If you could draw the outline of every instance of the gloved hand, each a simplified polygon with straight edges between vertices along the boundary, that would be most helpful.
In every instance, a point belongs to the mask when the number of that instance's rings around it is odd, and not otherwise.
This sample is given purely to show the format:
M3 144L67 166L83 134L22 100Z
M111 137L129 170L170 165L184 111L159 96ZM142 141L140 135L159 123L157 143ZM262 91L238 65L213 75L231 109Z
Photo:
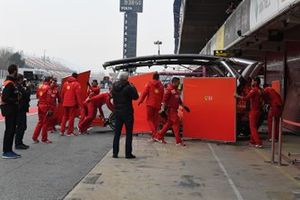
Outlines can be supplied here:
M90 102L90 98L88 96L87 99L86 98L85 103L89 103Z
M48 117L52 116L54 112L52 110L48 110L46 114Z
M166 109L164 104L163 103L159 112L160 116L163 118L167 118L167 116Z
M190 111L189 107L185 106L182 107L184 108L186 112L190 112Z
M241 98L241 96L236 93L234 95L235 98Z
M159 113L162 118L166 119L168 117L166 111L160 111Z
M161 108L159 112L160 113L165 112L166 108L165 110L165 105L163 104L162 103Z

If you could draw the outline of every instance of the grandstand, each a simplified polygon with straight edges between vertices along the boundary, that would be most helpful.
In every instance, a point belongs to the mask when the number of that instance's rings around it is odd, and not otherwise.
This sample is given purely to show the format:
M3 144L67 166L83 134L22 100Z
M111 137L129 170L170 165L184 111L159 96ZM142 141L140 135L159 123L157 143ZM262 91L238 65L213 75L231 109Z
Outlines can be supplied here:
M39 76L52 76L56 77L59 81L63 78L69 75L73 72L72 70L60 63L49 59L47 57L46 59L33 57L25 57L25 66L24 68L20 68L20 71L32 71L34 75L35 74Z

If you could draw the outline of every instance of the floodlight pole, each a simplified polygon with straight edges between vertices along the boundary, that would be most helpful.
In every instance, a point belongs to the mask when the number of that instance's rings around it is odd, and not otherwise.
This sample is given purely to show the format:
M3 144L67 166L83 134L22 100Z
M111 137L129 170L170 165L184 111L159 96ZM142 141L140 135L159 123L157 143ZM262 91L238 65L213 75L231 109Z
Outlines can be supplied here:
M160 45L162 45L162 41L156 40L158 41L153 42L155 43L153 44L158 46L158 55L160 55Z

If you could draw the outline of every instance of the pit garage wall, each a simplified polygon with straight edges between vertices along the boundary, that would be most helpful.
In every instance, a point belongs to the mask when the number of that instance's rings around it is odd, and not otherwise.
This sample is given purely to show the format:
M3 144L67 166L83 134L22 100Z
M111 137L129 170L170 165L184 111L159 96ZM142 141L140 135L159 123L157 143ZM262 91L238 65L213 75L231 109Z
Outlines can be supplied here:
M199 54L213 55L214 50L230 49L240 42L244 38L237 35L237 31L240 31L242 35L250 35L261 28L269 22L296 5L300 5L300 0L244 0L235 11L220 28L202 50ZM285 101L285 105L283 114L284 122L284 126L296 133L300 134L300 55L300 42L291 41L289 42L285 42L285 49L280 52L270 52L266 53L262 52L260 57L256 57L256 60L264 61L266 65L265 76L266 82L270 84L276 80L280 80L281 95Z
M286 79L285 82L285 94L286 92L285 99L285 105L283 114L284 124L285 127L295 132L300 133L300 42L288 42L287 45L286 57L285 74Z
M266 83L270 84L274 81L279 80L280 82L280 93L284 100L284 108L283 113L284 127L289 129L296 133L300 134L300 42L294 42L286 42L286 48L284 52L274 52L266 53L265 61L266 65L265 79Z
M207 43L205 47L201 50L200 54L213 55L214 50L226 50L231 48L248 36L265 26L267 23L286 12L290 9L296 6L300 5L300 0L243 0L232 14L228 18L211 39ZM243 36L240 36L236 33L239 32Z

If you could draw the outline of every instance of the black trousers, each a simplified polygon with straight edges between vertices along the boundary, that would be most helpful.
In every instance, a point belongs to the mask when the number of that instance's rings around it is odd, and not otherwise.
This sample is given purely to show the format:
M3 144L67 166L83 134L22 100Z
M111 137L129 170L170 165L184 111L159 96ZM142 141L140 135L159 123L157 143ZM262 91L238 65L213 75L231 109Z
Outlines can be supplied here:
M16 133L17 117L17 112L13 112L5 116L5 129L4 136L3 147L3 151L4 153L13 151L12 150L12 147L14 139L15 131Z
M15 142L15 146L20 145L24 144L23 143L23 140L24 134L27 128L27 117L26 112L22 111L19 111L17 117L17 124L16 131Z
M122 114L116 113L115 129L115 133L113 145L113 153L114 155L118 155L119 151L119 143L123 125L125 124L126 132L126 139L125 152L126 156L128 156L132 154L132 135L134 120L133 114Z

